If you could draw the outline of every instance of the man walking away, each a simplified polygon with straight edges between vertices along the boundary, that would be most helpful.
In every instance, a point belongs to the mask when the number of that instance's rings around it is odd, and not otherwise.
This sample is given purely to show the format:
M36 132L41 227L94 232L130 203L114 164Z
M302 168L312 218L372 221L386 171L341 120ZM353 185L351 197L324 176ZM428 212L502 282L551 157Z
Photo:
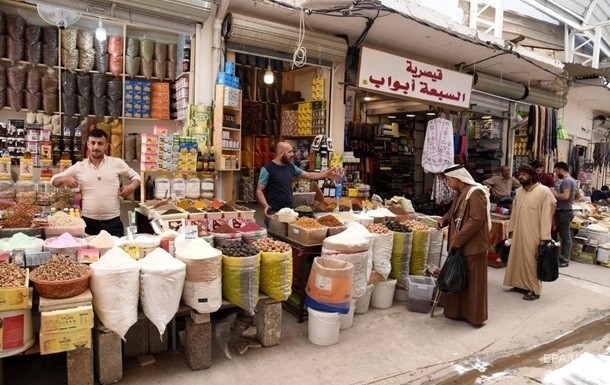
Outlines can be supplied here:
M554 171L561 181L558 192L554 193L557 200L557 208L555 214L558 233L561 239L560 267L568 267L569 261L572 245L572 240L570 232L570 225L574 217L572 206L574 199L577 197L578 187L576 180L570 176L567 163L563 162L559 162L555 164Z

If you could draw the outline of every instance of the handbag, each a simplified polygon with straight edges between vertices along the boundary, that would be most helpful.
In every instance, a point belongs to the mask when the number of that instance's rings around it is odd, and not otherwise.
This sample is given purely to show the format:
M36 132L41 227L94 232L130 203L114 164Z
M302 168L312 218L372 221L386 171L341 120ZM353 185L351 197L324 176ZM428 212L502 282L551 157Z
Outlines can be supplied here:
M511 238L505 238L498 242L495 246L495 251L503 263L507 263L508 257L509 257L511 242Z
M438 286L440 291L450 293L458 293L464 290L468 285L467 268L466 270L465 262L460 249L454 248L450 250L450 251L446 261L441 269L438 279Z
M537 276L541 281L548 282L553 282L559 277L559 246L555 241L551 240L542 244L538 248Z

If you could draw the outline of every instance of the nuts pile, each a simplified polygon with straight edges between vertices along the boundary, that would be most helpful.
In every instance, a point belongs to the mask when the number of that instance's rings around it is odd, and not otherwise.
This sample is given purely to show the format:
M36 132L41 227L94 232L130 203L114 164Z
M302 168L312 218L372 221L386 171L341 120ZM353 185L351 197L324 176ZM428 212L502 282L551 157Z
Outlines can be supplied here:
M411 232L411 228L407 226L402 223L395 221L389 221L385 223L385 226L389 229L396 232L406 233L410 233Z
M49 217L48 222L49 226L54 227L85 227L84 221L80 218L74 217L69 215L64 212L58 212L53 215Z
M415 220L408 220L401 222L405 225L409 227L414 230L418 230L425 231L429 229L427 225L422 222Z
M323 227L323 225L321 224L316 220L312 218L306 217L299 217L296 222L292 223L295 225L304 228L310 228L310 229Z
M325 226L332 227L338 227L343 226L343 223L337 219L334 215L330 214L331 215L326 215L319 218L318 221L321 224Z
M55 255L45 263L32 271L31 276L41 280L54 281L65 281L82 277L88 272L88 267L85 265L77 263L65 257Z
M391 231L384 225L379 223L375 223L367 226L366 227L369 231L369 232L377 234L389 234Z
M40 209L34 205L22 202L19 202L7 209L8 212L7 217L2 220L2 226L5 228L24 228L31 227L32 221L32 217L36 214L40 213Z
M252 242L251 246L258 250L262 252L274 252L283 253L291 251L291 246L287 243L269 238L262 238Z
M224 244L216 247L221 251L223 255L233 257L248 257L253 256L259 253L257 249L241 241L231 241Z
M26 270L19 267L13 264L5 263L0 263L0 287L4 288L25 286Z

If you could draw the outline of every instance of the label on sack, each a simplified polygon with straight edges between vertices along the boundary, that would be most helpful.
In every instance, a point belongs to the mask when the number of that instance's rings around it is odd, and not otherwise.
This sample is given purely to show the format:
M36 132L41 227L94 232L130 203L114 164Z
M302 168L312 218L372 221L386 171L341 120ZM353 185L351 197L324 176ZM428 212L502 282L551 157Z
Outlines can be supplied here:
M324 290L331 290L332 286L332 279L329 277L324 276L319 274L316 274L315 281L314 283L316 287L321 289Z
M293 233L297 235L300 233L299 229L295 228L293 228Z

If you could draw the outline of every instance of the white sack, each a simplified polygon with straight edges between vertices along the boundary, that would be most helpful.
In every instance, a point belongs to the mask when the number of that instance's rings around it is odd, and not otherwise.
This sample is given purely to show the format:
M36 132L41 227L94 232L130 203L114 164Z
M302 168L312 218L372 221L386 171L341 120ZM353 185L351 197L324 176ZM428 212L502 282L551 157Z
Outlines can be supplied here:
M90 288L92 293L94 310L104 326L115 332L123 339L129 328L136 323L138 314L139 288L139 265L132 257L119 247L113 247L102 256L98 261L91 264L92 274L90 281Z
M330 250L323 247L320 256L329 259L340 260L350 262L354 267L353 273L352 298L358 298L365 294L368 281L367 268L367 257L369 254L368 250L354 253L348 253L340 251Z
M183 289L186 272L186 267L185 263L172 257L168 252L161 248L157 248L142 259L138 261L140 268L140 299L143 311L146 316L157 328L161 337L165 330L166 326L172 319L178 310Z

